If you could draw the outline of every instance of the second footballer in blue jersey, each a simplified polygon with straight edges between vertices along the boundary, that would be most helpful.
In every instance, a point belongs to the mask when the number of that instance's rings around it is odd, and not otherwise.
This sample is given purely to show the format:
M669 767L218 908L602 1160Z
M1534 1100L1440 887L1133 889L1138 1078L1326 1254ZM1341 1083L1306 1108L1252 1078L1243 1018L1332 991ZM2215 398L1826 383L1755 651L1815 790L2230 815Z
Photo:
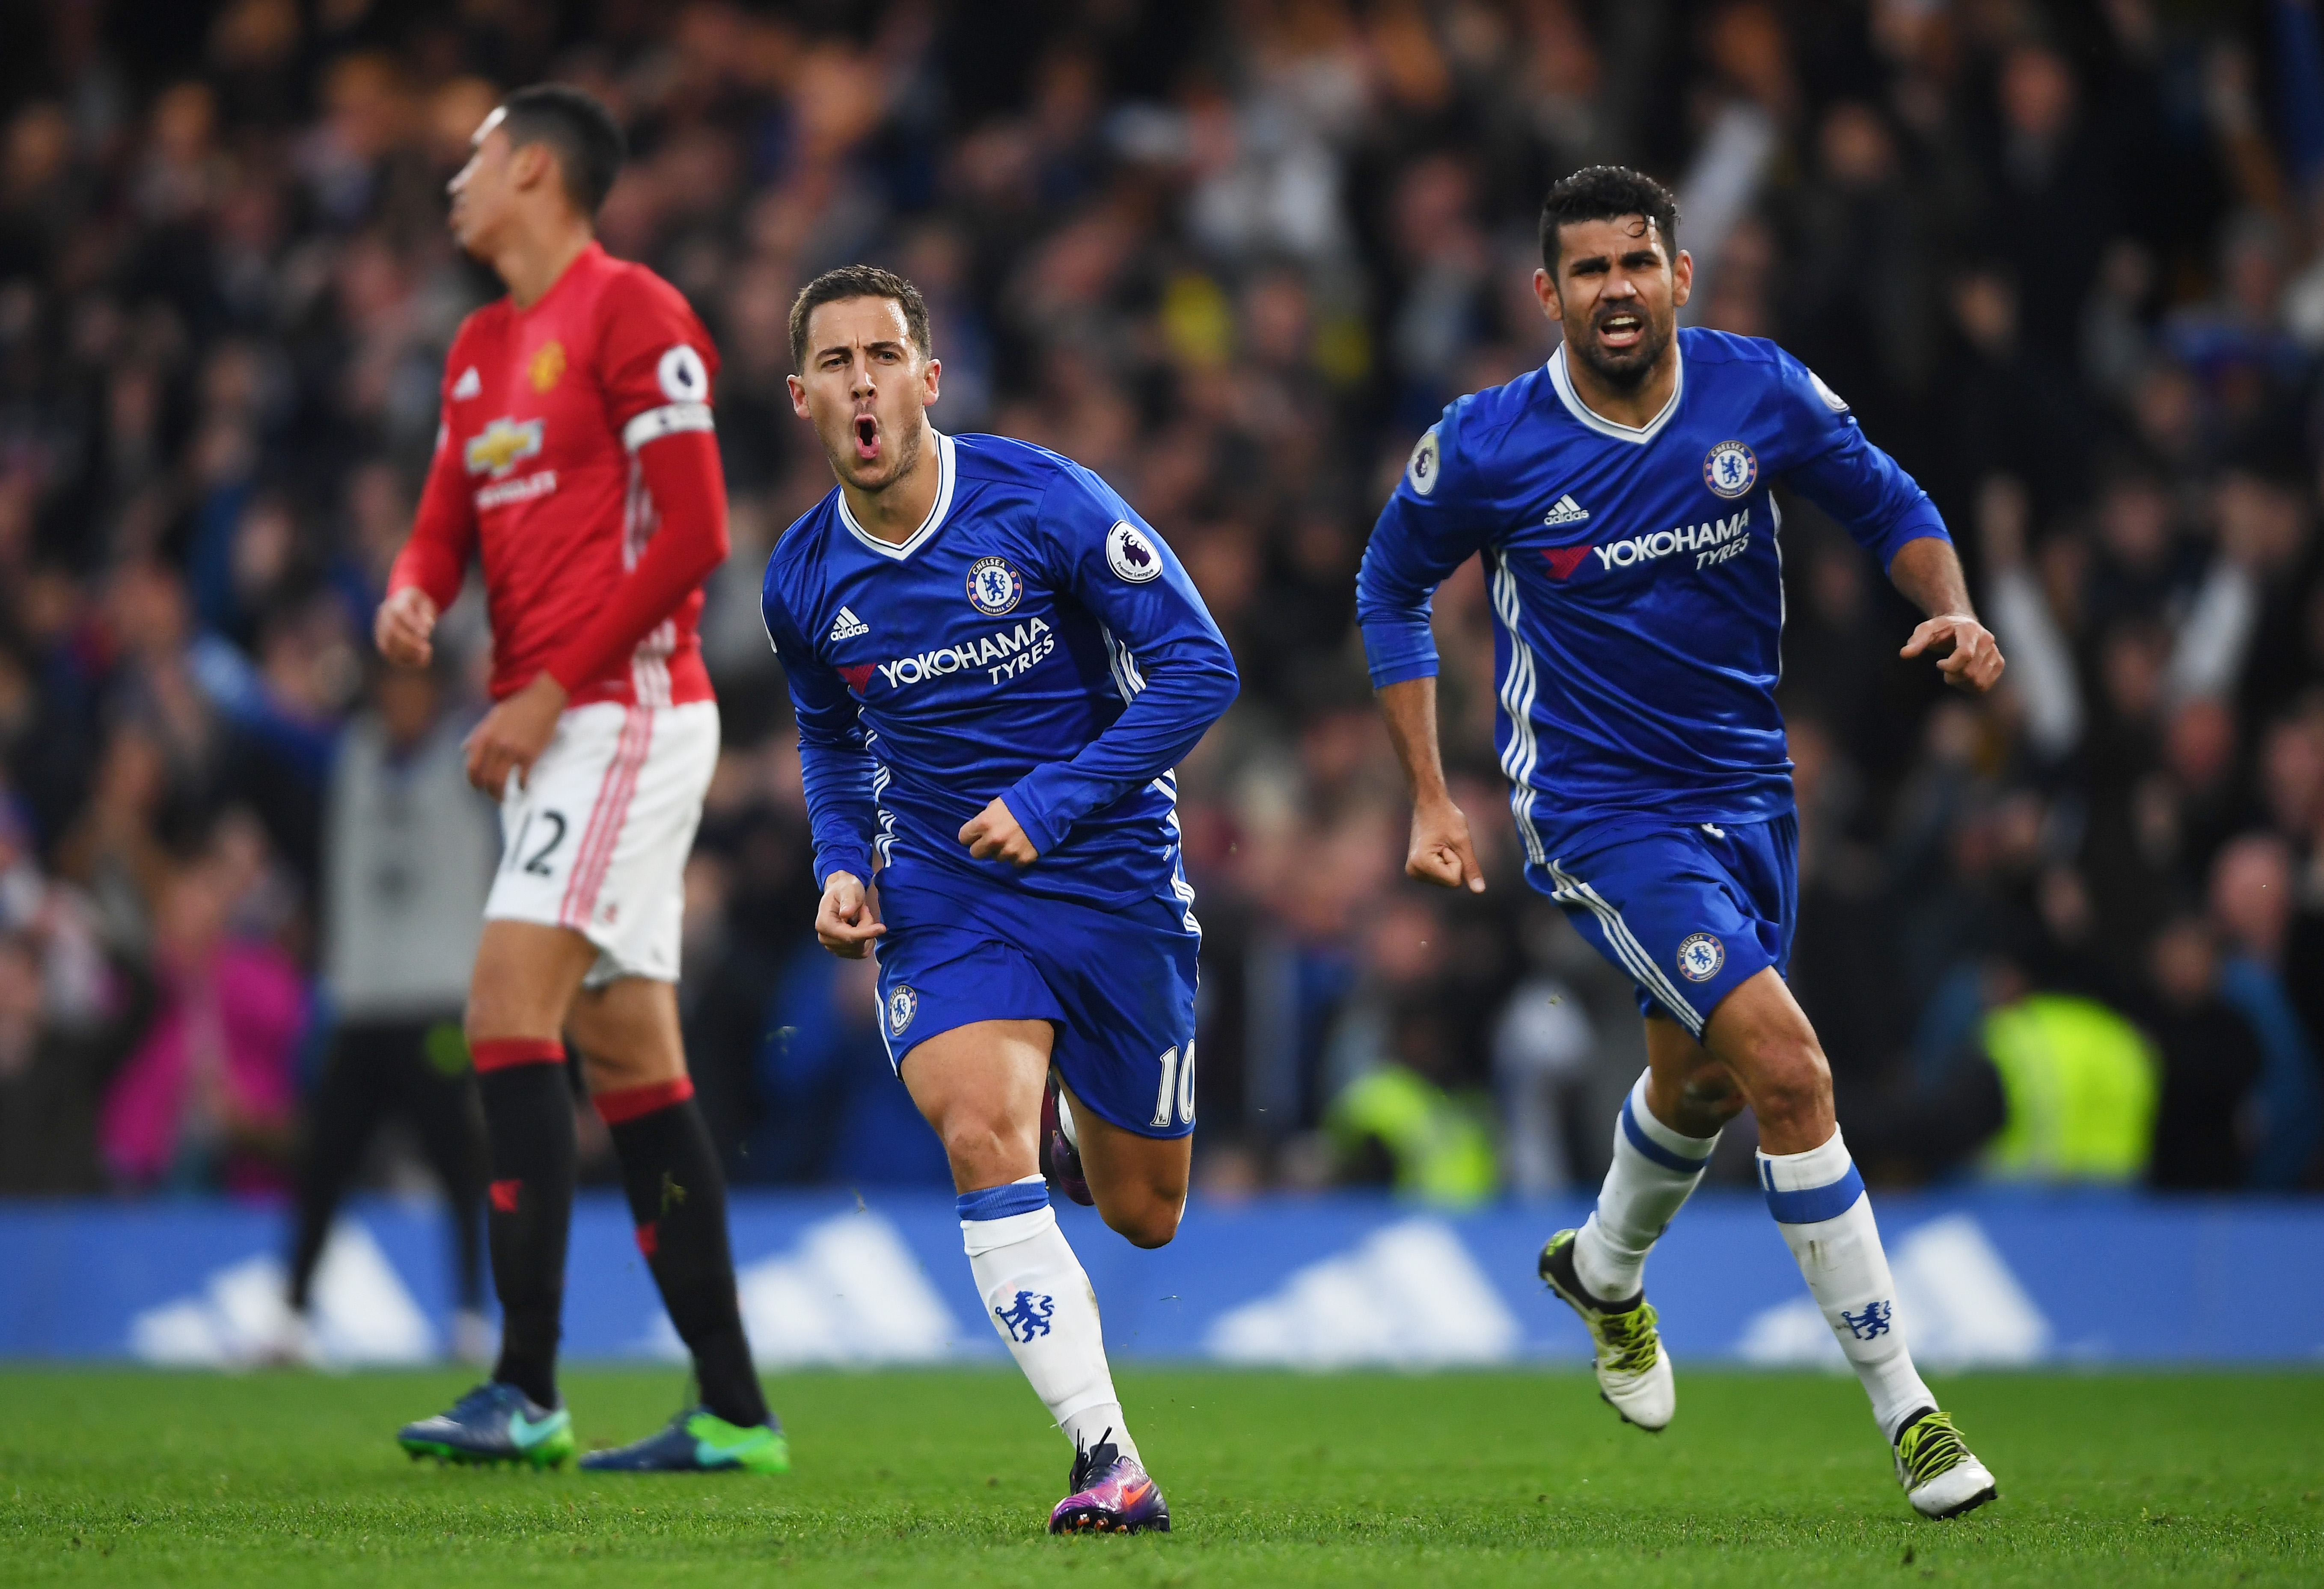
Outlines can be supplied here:
M1865 437L1844 399L1772 342L1675 325L1692 282L1671 194L1638 172L1598 166L1558 182L1545 205L1536 293L1562 343L1542 369L1455 402L1421 439L1371 537L1360 577L1358 612L1376 689L1416 796L1408 873L1438 884L1481 889L1464 818L1446 795L1436 741L1429 601L1434 587L1471 555L1485 559L1496 623L1497 744L1528 878L1636 984L1650 1063L1617 1120L1612 1166L1588 1224L1551 1237L1538 1269L1592 1333L1602 1393L1628 1421L1659 1430L1675 1411L1674 1380L1641 1283L1646 1256L1700 1178L1724 1123L1749 1105L1761 1135L1757 1168L1771 1209L1840 1346L1865 1384L1912 1506L1925 1516L1950 1516L1993 1499L1996 1486L1917 1377L1868 1200L1833 1119L1829 1064L1785 983L1796 902L1796 823L1777 686L1784 613L1779 483L1829 512L1929 616L1904 649L1937 659L1950 683L1981 692L2001 674L1999 651L1975 615L1945 527L1924 492Z
M1053 1216L1041 1167L1139 1246L1169 1242L1185 1200L1195 1107L1194 1001L1199 930L1180 859L1175 767L1236 696L1237 676L1224 641L1168 546L1100 478L1056 453L1001 437L942 435L927 420L940 387L924 302L908 282L870 267L845 267L807 284L791 313L794 408L814 424L839 485L788 530L768 563L761 611L792 694L822 901L816 930L835 954L879 956L882 1033L901 1079L947 1148L964 1243L987 1316L1076 1450L1066 1496L1051 1513L1052 1532L1167 1530L1168 1508L1140 1461L1110 1377L1091 1285Z

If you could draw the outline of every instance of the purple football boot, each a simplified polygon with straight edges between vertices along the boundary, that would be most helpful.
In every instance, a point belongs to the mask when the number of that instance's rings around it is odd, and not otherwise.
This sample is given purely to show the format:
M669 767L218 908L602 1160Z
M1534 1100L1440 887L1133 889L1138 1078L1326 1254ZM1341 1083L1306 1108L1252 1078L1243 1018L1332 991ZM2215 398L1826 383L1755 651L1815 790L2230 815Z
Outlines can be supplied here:
M1051 1534L1168 1532L1171 1525L1167 1502L1157 1485L1135 1458L1123 1456L1110 1438L1111 1429L1094 1446L1078 1450L1068 1479L1071 1492L1053 1510L1047 1526Z
M1080 1155L1063 1132L1060 1117L1060 1084L1056 1073L1051 1070L1043 1099L1041 1124L1041 1170L1072 1201L1083 1206L1093 1206L1093 1197L1083 1171Z

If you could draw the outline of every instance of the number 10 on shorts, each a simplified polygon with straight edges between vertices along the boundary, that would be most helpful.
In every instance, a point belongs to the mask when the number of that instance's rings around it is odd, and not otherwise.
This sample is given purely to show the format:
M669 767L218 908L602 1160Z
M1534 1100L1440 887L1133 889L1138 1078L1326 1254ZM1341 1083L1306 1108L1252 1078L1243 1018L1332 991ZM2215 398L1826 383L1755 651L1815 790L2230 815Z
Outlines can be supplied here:
M1167 1128L1175 1124L1192 1126L1194 1119L1195 1080L1194 1044L1191 1039L1185 1047L1182 1059L1180 1048L1174 1046L1158 1056L1160 1072L1156 1107L1150 1124L1157 1128Z

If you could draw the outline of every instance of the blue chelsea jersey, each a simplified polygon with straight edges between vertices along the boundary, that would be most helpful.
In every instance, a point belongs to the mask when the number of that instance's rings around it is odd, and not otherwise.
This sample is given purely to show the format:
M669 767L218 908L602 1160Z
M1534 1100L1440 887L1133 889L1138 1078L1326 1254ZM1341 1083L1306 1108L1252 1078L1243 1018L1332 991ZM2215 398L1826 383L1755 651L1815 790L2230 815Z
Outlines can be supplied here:
M1484 556L1496 627L1497 744L1526 859L1539 865L1593 831L1637 824L1753 822L1792 810L1791 767L1775 697L1784 614L1776 480L1825 509L1886 566L1907 540L1947 533L1925 492L1866 438L1842 399L1770 341L1692 328L1678 332L1679 382L1664 411L1641 429L1614 423L1587 408L1572 388L1562 346L1542 369L1452 403L1422 439L1372 534L1360 573L1358 614L1376 688L1436 672L1428 608L1434 587L1471 555Z
M1048 450L1004 438L930 432L940 483L931 513L907 541L890 545L862 529L837 487L785 533L767 565L761 611L796 707L818 886L835 870L871 879L874 864L904 866L933 890L1003 886L1114 910L1157 896L1184 915L1192 899L1180 866L1174 768L1235 697L1238 682L1228 647L1174 553L1095 474ZM1003 799L1040 855L1030 868L971 858L957 832L995 797Z

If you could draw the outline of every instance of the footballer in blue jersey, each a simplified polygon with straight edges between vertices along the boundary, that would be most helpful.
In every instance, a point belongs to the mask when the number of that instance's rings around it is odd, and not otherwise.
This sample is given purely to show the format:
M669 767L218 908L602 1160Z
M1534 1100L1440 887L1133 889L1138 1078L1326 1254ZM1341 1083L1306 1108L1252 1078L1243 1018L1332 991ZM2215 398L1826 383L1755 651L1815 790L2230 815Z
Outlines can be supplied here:
M986 1315L1076 1449L1066 1496L1051 1513L1052 1532L1167 1529L1169 1513L1127 1429L1104 1356L1094 1296L1051 1210L1043 1169L1139 1246L1160 1246L1173 1237L1185 1200L1195 1109L1194 1001L1200 931L1180 857L1174 768L1234 698L1238 679L1226 643L1171 550L1108 485L1068 458L1008 438L938 433L927 419L941 381L920 294L889 272L851 265L809 282L792 309L793 404L816 428L839 485L787 531L768 562L761 609L795 705L825 947L842 956L878 955L883 1039L902 1081L945 1144L956 1182L964 1245Z
M1775 703L1784 616L1779 485L1830 513L1927 614L1902 652L1933 657L1950 683L1981 693L1999 679L2003 659L1973 612L1950 537L1924 492L1864 435L1843 398L1772 342L1675 326L1692 278L1669 192L1635 171L1594 166L1557 183L1544 208L1536 294L1563 340L1543 369L1455 402L1420 439L1370 538L1359 579L1358 613L1377 693L1416 796L1407 873L1442 885L1482 890L1465 818L1447 796L1436 739L1429 603L1435 586L1471 556L1484 559L1496 623L1497 741L1527 877L1636 985L1650 1061L1616 1122L1613 1164L1589 1223L1550 1238L1538 1269L1591 1332L1603 1395L1628 1422L1660 1430L1675 1412L1674 1380L1642 1285L1646 1253L1695 1186L1725 1123L1748 1105L1759 1127L1758 1176L1770 1207L1841 1348L1863 1381L1912 1506L1924 1516L1953 1516L1995 1497L1995 1483L1918 1378L1869 1203L1835 1121L1827 1059L1784 982L1796 910L1796 824L1784 725Z

